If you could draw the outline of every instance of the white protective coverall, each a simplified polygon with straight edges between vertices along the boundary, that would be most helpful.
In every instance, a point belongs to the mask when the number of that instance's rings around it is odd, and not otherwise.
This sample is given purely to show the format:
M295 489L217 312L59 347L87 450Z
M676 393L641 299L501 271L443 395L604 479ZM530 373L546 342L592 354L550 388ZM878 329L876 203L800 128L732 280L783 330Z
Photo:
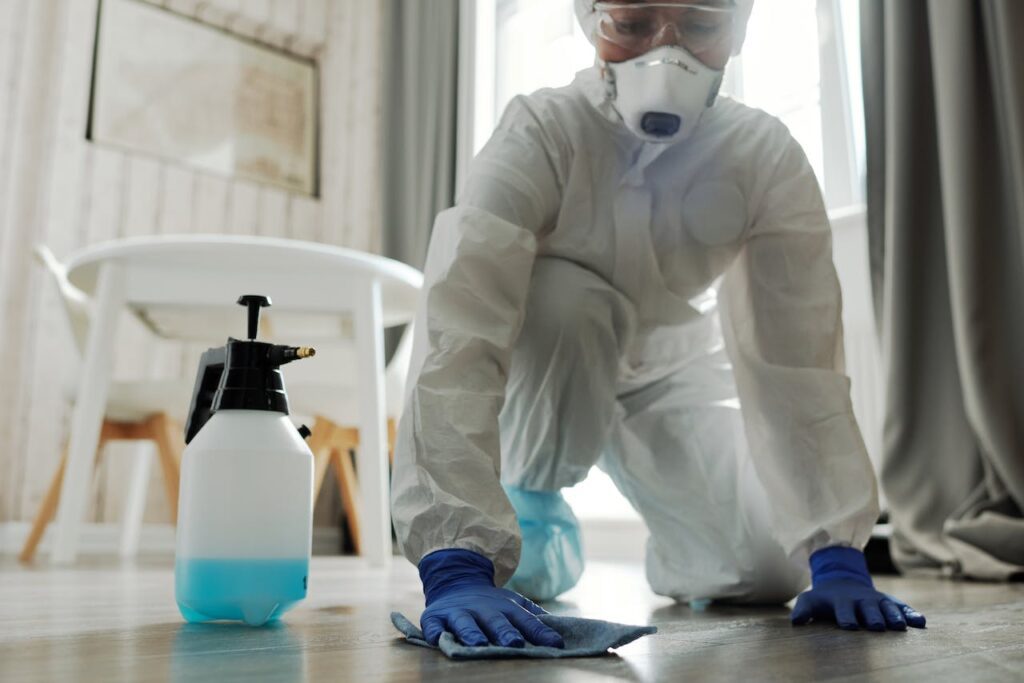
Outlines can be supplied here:
M818 185L803 152L779 120L722 96L704 115L692 137L674 145L643 143L627 131L607 97L598 66L580 72L570 85L513 99L489 142L474 161L456 206L437 215L430 245L406 406L399 428L392 488L394 521L402 551L414 564L433 551L456 547L492 559L498 587L511 576L520 557L518 522L500 481L528 490L552 491L581 482L595 463L607 472L648 524L647 576L655 592L682 600L714 598L754 602L784 602L806 587L808 554L827 545L864 546L878 513L875 479L852 410L843 362L840 290L832 261L830 229Z

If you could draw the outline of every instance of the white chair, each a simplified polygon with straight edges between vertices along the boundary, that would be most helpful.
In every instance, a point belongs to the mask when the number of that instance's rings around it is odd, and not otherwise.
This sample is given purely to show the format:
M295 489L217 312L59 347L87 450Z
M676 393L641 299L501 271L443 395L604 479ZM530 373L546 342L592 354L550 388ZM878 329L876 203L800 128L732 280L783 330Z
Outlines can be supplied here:
M180 455L182 444L180 421L186 410L192 393L187 382L175 380L143 380L130 382L113 382L110 388L95 456L98 462L107 443L117 440L149 441L155 445L162 471L171 523L176 521ZM75 345L79 353L83 353L89 326L92 304L88 296L68 282L66 269L45 245L36 245L35 256L47 270L58 289ZM151 450L143 446L138 451L131 478L131 485L123 510L119 551L122 558L136 555L148 487L151 463ZM48 524L58 507L67 458L65 450L18 558L24 563L32 562ZM74 384L66 385L69 398L74 398Z
M51 255L46 260L57 278L77 340L85 346L79 396L108 396L107 407L118 404L126 394L135 408L143 407L143 387L108 382L118 310L127 306L147 328L160 337L217 344L243 329L244 312L232 304L240 293L267 293L275 302L261 324L261 337L321 347L342 342L356 352L354 367L303 378L303 362L289 367L285 373L293 415L315 420L310 445L316 455L317 490L333 462L353 539L373 565L385 564L390 556L390 521L387 502L387 451L401 407L411 348L408 332L386 369L382 363L383 326L411 322L423 277L417 270L389 259L328 245L270 238L207 235L136 238L95 245L71 257L65 270ZM70 562L76 555L81 511L87 495L82 478L89 474L88 453L101 434L98 402L76 402L69 441L68 476L63 485L64 498L58 511L53 557L56 562ZM173 395L182 412L191 397L192 368L184 369L187 377L159 387L162 394ZM349 451L356 450L360 475L357 487ZM332 350L328 348L313 361L331 357ZM90 307L86 294L95 297Z

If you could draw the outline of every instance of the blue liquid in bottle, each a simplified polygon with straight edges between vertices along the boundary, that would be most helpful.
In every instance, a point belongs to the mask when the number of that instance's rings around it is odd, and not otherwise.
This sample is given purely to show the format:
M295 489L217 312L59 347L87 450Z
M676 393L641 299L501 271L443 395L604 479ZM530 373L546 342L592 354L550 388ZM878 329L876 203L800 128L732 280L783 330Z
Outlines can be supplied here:
M178 559L175 568L176 598L180 612L187 621L194 623L216 620L239 620L253 626L259 626L276 619L307 596L308 558L297 559Z

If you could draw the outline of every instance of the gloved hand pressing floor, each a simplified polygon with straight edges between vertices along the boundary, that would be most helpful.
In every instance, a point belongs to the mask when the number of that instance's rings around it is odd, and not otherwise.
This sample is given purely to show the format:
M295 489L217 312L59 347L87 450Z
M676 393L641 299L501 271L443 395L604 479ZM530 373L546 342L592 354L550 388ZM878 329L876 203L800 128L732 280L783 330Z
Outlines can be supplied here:
M426 608L421 617L421 626L425 640L436 647L443 631L450 631L466 646L481 646L492 644L506 647L523 648L527 640L536 645L560 648L564 647L563 639L558 633L540 621L536 615L546 614L545 610L513 591L495 587L493 579L493 564L483 556L467 550L452 549L432 552L420 561L419 570L426 600Z
M822 549L811 555L812 588L799 596L790 618L794 625L802 625L812 621L834 621L841 629L856 630L862 627L872 631L896 630L905 631L908 627L925 628L926 620L924 616L903 602L875 589L862 551L850 547L835 546Z

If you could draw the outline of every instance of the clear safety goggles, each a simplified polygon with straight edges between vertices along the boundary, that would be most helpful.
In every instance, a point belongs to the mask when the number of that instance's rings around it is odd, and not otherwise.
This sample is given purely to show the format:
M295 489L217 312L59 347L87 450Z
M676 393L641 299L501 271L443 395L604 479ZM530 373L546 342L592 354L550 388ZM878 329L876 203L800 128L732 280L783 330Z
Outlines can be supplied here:
M729 0L721 3L705 2L640 2L625 0L597 2L593 6L597 16L597 32L599 37L638 55L665 45L683 47L696 56L719 46L724 42L731 40L733 25L734 3Z

